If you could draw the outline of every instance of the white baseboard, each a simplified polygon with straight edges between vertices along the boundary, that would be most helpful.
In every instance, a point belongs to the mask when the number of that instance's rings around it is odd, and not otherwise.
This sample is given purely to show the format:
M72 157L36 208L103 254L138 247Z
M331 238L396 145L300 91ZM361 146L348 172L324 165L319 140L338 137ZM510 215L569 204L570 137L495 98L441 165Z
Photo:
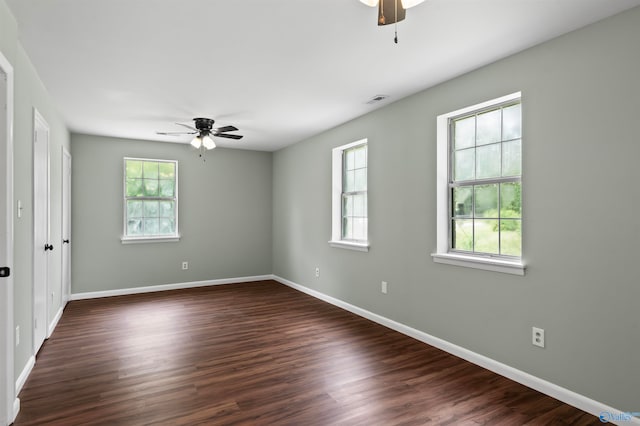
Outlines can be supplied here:
M15 395L18 395L22 389L25 383L35 364L35 356L31 356L28 360L21 373L17 379L15 385Z
M273 274L272 279L292 288L399 332L423 342L496 373L593 415L600 418L603 423L611 423L619 425L640 425L640 418L628 416L626 413L577 393L497 361L411 327L374 313L312 289L306 287Z
M16 419L18 414L20 410L20 399L16 397L13 404L13 408L12 417L10 420L10 425Z
M258 281L274 279L272 275L262 275L260 276L254 276L213 280L199 281L170 284L159 285L110 290L94 292L77 293L71 294L71 300L80 300L107 297L145 293L199 287Z
M48 329L47 339L51 336L62 316L64 308L64 306L61 306L53 319L50 323Z

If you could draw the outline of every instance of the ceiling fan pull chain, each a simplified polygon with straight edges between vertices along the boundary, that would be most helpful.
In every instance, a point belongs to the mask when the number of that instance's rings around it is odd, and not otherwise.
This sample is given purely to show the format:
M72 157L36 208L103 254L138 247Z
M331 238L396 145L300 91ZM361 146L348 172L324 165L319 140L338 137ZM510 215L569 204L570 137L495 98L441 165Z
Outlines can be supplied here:
M398 27L398 0L395 0L395 20L394 27L395 33L394 40L395 44L398 44L397 25Z

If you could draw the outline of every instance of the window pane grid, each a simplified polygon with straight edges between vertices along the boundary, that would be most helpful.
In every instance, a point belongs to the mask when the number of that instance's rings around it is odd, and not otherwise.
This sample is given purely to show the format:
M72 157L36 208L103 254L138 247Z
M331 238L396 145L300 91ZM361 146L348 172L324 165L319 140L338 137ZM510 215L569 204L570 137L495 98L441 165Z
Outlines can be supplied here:
M131 159L125 158L125 235L129 237L143 237L172 236L177 234L177 201L176 186L177 162L173 161L159 160Z
M450 175L449 182L450 250L459 252L505 257L521 257L521 105L513 102L508 104L491 107L450 120Z
M343 151L342 158L343 167L341 215L341 239L347 241L366 241L368 237L367 186L367 145L360 145Z
M497 185L463 185L451 188L451 223L452 235L451 248L456 251L506 256L520 256L521 248L521 230L520 183L508 183ZM487 188L493 186L497 188Z

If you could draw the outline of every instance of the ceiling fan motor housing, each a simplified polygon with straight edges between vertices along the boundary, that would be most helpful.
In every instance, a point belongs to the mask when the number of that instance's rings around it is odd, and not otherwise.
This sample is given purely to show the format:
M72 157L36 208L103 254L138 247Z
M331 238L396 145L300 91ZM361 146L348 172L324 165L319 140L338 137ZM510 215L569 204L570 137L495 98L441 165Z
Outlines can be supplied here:
M209 132L210 132L215 121L213 119L205 118L194 118L195 123L195 127L202 132L202 131Z

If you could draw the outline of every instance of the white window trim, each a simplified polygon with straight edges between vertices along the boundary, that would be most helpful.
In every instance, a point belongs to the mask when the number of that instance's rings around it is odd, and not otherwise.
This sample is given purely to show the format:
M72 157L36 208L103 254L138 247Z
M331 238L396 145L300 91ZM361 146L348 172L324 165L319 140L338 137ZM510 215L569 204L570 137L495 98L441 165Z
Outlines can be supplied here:
M121 236L121 244L134 244L149 243L172 242L176 242L180 241L181 235L173 236L167 237L168 236L156 237L129 237Z
M171 160L144 158L131 157L123 157L123 169L122 173L123 185L123 231L120 239L122 244L160 243L163 242L176 242L180 241L181 236L179 233L179 222L178 218L179 208L178 181L179 177L178 170L178 160ZM162 162L170 162L175 163L175 190L176 210L175 215L176 227L176 231L174 235L151 236L144 236L138 237L126 235L127 218L126 207L126 179L125 170L126 160L136 160Z
M342 240L342 206L343 152L348 149L361 145L368 144L368 139L365 138L348 144L337 147L332 150L332 234L329 243L330 247L340 248L364 252L368 252L370 245L368 240L364 242ZM368 179L368 159L367 157L367 181ZM368 228L367 230L367 238L368 236Z
M437 226L437 241L436 252L431 255L434 262L517 275L524 275L526 267L522 259L518 260L508 260L493 258L489 256L471 255L449 252L449 212L448 201L449 159L449 119L464 114L521 98L521 92L517 92L508 95L437 116L437 152L436 156L437 166L437 212L436 216Z

